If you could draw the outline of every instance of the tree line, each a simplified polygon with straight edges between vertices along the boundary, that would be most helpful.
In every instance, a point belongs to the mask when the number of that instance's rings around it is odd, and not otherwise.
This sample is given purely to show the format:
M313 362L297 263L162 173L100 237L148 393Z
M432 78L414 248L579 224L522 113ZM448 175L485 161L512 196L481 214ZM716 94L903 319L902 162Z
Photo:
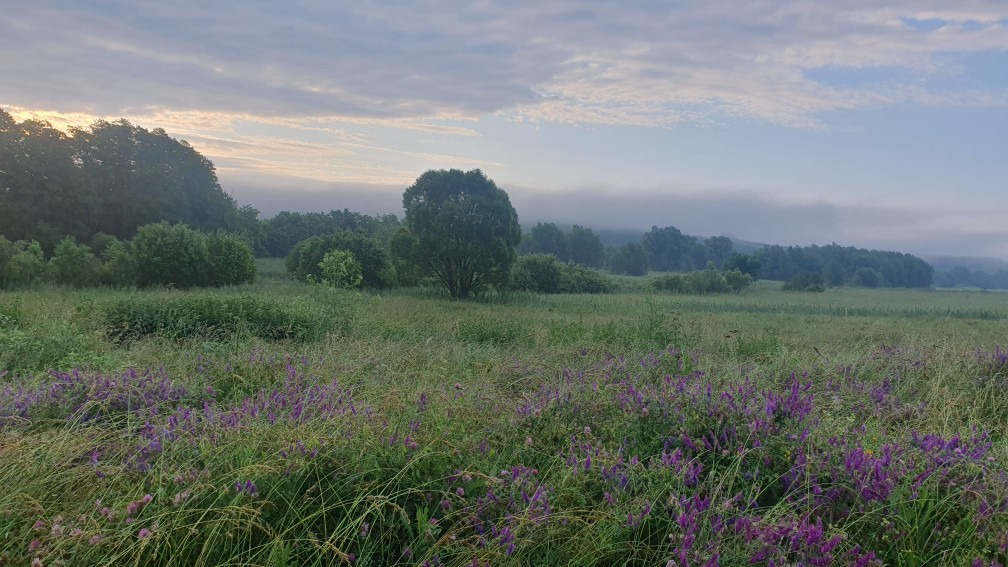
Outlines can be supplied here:
M99 120L87 128L72 128L65 133L45 122L31 119L19 122L0 108L0 229L8 240L36 241L47 255L51 255L58 243L68 235L85 244L105 235L123 239L131 238L140 226L162 221L181 223L202 231L224 230L241 233L257 232L258 211L250 207L241 207L220 186L212 163L187 143L170 138L163 129L146 130L123 119L113 122Z
M540 222L523 234L507 195L481 172L433 171L423 174L403 195L404 219L392 214L370 216L345 209L322 213L285 211L264 220L253 207L239 205L221 189L212 163L185 142L171 138L161 129L147 130L124 121L102 122L64 132L38 120L17 121L0 109L0 232L12 242L35 243L49 258L66 236L88 247L98 257L111 239L127 241L143 226L163 221L206 232L223 231L240 236L257 256L286 257L296 278L322 278L318 264L332 244L366 257L360 268L364 286L414 285L424 278L435 278L454 294L464 295L483 286L504 287L516 256L549 255L561 265L602 268L616 274L643 275L649 272L695 272L709 269L732 270L758 278L825 286L922 287L930 286L934 271L924 260L908 254L837 246L766 246L750 255L739 254L728 236L701 238L685 234L673 226L654 226L637 241L608 247L592 229L577 224L564 231L556 223ZM543 273L541 259L526 262L517 286L529 288L528 273ZM356 273L355 267L329 259L331 273ZM435 261L421 253L451 247ZM485 270L476 269L471 262L497 267ZM584 275L583 271L564 268L561 273ZM464 254L479 260L459 260Z

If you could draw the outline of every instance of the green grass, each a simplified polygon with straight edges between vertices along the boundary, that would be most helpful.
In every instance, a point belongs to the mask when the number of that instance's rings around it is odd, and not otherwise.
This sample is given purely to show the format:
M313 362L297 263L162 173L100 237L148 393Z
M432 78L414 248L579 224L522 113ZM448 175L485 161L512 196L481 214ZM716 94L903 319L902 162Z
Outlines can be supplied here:
M784 531L803 518L825 518L823 538L839 536L832 565L849 564L857 547L892 565L969 564L976 556L1005 562L1006 515L981 508L1008 495L994 472L1008 465L1008 405L1003 394L1008 370L987 354L1004 342L1008 305L998 293L833 289L820 294L782 293L777 282L760 282L739 296L683 296L643 292L642 279L623 278L619 293L603 295L509 295L454 302L436 290L395 290L380 294L336 291L290 282L280 261L260 261L258 282L212 292L71 291L49 288L0 295L0 388L7 387L0 408L0 563L218 565L320 565L359 564L421 564L436 557L444 564L663 565L682 549L688 536L676 519L703 497L713 506L702 511L688 564L702 564L716 553L722 565L747 564L766 544L714 530L718 521L751 517ZM281 336L249 331L152 333L121 342L109 330L102 306L177 300L252 301L311 317L316 332ZM752 388L752 396L789 395L792 385L807 382L814 406L807 418L779 417L756 445L752 419L706 399L702 392ZM907 452L891 493L882 502L856 496L841 453L855 447L877 456L889 443ZM952 459L943 477L912 486L931 454L913 448L913 433L969 437L980 431L992 432L982 462ZM711 432L750 432L728 443L732 451L687 449L680 436L698 439ZM686 470L655 464L678 447L689 465L703 469L694 483ZM828 515L811 490L825 484L845 494ZM795 565L811 556L814 544L805 540L774 560ZM9 405L25 392L43 392L23 416ZM785 490L783 482L802 454L810 463ZM700 390L694 399L671 389L675 379ZM598 467L617 467L628 480L623 488ZM173 437L162 437L170 423L189 423ZM853 445L830 452L831 436ZM234 489L249 480L256 485L255 495Z

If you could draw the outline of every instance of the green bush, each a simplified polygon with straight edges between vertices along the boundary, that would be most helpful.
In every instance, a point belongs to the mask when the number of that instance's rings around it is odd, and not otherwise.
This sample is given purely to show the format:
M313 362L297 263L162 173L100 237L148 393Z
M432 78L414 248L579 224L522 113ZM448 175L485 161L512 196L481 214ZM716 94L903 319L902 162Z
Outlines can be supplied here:
M617 285L607 276L599 271L574 262L570 261L560 265L560 277L558 288L558 293L583 294L612 293Z
M541 293L558 293L561 275L561 265L555 255L539 253L519 256L511 269L509 288L513 290L520 291L527 291Z
M210 262L207 236L182 224L171 225L161 222L140 227L136 235L131 241L131 252L136 271L136 284L142 287L157 286L168 286L182 289L205 285L210 271Z
M208 237L207 241L210 265L208 280L209 285L216 287L227 285L235 285L254 282L256 275L255 259L249 243L237 235L225 233L213 233Z
M707 294L738 293L751 285L753 281L752 276L734 269L720 272L709 265L707 269L690 272L686 274L674 273L667 273L653 277L650 281L651 288L657 291L686 294Z
M46 270L46 265L43 251L39 243L33 240L29 241L20 240L12 242L0 236L0 289L6 289L29 286L39 281L44 277Z
M825 290L823 276L818 273L803 273L792 278L780 287L784 291L822 292Z
M133 296L109 302L101 306L102 323L106 334L118 342L128 342L146 337L161 337L173 340L224 340L240 334L270 340L286 340L303 341L317 338L330 329L328 314L314 306L310 307L297 304L282 304L276 301L252 296L240 296L222 297L210 294L168 296L160 295Z
M736 269L723 271L723 276L726 283L732 292L739 293L753 284L753 278L750 274L742 272Z
M714 268L710 263L707 269L690 272L687 276L687 278L693 293L704 295L705 294L716 294L727 293L731 291L723 275Z
M651 286L656 291L660 291L676 293L691 293L692 289L685 275L677 273L667 273L656 276L650 280Z
M343 250L336 250L327 252L320 263L321 273L319 283L328 286L343 289L352 289L359 288L363 280L362 267L350 251Z
M101 254L102 264L100 279L102 284L118 287L128 287L136 284L136 267L131 254L129 244L117 240L108 244Z
M100 257L111 244L118 241L118 240L115 236L101 232L96 232L90 239L88 243L89 248L96 257Z
M286 261L287 270L294 278L304 281L309 281L309 276L313 276L317 282L322 276L321 263L327 253L336 250L350 251L362 267L362 278L364 287L381 289L395 286L397 277L386 249L379 241L354 232L342 231L330 235L309 237L295 245Z
M54 284L76 287L85 287L94 285L98 282L102 266L89 247L78 243L73 237L66 237L56 246L53 257L49 260L49 275Z

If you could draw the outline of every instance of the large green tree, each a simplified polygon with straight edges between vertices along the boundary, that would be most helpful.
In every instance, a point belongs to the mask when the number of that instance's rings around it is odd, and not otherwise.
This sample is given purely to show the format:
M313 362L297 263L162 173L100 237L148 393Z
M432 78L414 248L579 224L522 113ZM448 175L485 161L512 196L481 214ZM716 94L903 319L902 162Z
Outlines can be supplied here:
M464 298L486 284L504 285L516 256L516 247L522 237L517 215L506 193L478 169L466 172L453 170L431 170L424 173L404 192L403 201L408 229L415 237L414 256L419 264L435 276L449 291L453 297Z

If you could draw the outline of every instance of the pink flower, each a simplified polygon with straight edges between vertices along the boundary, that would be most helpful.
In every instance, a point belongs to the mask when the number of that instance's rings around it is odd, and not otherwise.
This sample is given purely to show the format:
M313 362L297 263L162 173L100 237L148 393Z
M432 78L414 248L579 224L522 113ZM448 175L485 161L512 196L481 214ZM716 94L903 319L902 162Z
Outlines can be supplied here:
M31 563L31 567L40 567L44 566L40 558L37 557L33 559Z
M527 436L525 441L525 445L529 447L531 447L533 444L533 440L531 436Z
M99 544L101 540L101 534L97 534L93 536L89 539L90 545L95 546Z
M33 526L33 530L38 531L44 530L45 526L45 522L40 519L35 522Z
M138 535L138 539L144 539L150 536L151 535L151 531L147 528L143 528L139 531Z
M38 550L41 546L42 545L40 540L36 539L30 543L29 547L29 551L34 551Z

